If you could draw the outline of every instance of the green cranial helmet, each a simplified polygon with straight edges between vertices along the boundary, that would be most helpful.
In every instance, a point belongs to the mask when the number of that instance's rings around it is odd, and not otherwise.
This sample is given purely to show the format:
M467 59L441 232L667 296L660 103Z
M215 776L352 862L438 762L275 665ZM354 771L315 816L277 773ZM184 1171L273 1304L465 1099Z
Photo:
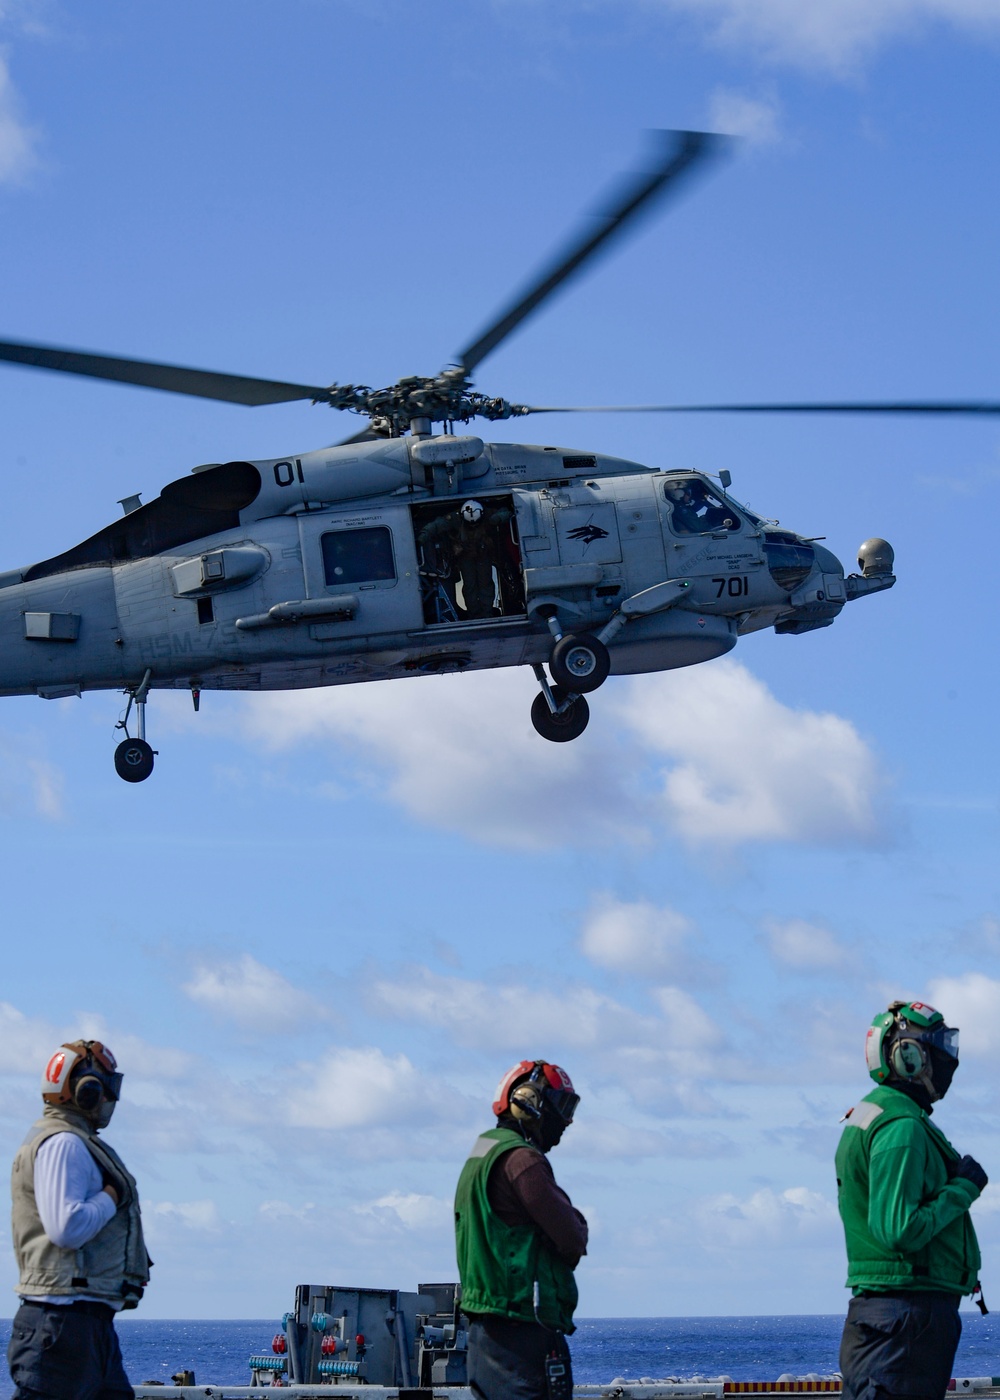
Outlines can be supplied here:
M887 1011L875 1017L866 1037L866 1059L870 1077L878 1084L916 1083L923 1085L933 1103L945 1095L958 1061L959 1031L946 1025L942 1014L924 1002L892 1002Z

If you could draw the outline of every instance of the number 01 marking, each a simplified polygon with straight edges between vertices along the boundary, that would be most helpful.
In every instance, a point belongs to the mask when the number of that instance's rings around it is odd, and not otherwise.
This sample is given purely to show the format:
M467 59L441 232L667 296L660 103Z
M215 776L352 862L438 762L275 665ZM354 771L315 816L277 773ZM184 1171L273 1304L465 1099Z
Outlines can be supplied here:
M717 598L721 598L724 592L731 597L741 597L749 594L749 580L748 576L731 575L727 577L714 577L711 581L717 585Z
M273 468L274 478L277 485L281 487L292 485L296 479L300 483L304 483L304 476L300 458L296 459L294 467L291 461L276 462Z

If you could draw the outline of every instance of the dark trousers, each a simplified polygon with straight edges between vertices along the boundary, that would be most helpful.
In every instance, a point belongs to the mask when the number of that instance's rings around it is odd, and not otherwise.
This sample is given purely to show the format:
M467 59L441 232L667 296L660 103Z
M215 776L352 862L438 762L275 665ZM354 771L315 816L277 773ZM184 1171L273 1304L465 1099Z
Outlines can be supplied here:
M891 1397L904 1397L908 1400L944 1400L961 1332L958 1295L941 1292L900 1291L882 1294L860 1294L851 1300L842 1338L839 1367L844 1378L842 1400L887 1400Z
M471 1320L468 1337L468 1381L475 1394L485 1400L547 1400L546 1359L555 1352L567 1369L567 1386L572 1387L570 1353L565 1337L537 1324L517 1322L499 1317L483 1316Z
M13 1320L7 1360L15 1387L14 1400L134 1400L134 1392L124 1370L111 1308L97 1303L78 1302L70 1305L22 1303Z

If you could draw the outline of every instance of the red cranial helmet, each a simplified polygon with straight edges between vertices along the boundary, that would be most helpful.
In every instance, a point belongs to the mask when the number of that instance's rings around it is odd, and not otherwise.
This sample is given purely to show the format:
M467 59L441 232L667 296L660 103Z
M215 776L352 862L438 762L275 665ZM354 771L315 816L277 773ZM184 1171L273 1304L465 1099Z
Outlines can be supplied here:
M579 1099L568 1073L558 1065L542 1060L523 1060L509 1070L499 1084L492 1110L498 1117L511 1116L530 1137L546 1150L557 1143L566 1127L572 1122Z

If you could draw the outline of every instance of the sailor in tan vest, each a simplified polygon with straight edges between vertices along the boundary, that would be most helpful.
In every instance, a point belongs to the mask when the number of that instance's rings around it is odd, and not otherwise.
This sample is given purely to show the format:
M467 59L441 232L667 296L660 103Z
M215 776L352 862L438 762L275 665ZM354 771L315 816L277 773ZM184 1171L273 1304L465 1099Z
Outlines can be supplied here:
M12 1222L14 1250L20 1274L17 1290L22 1303L13 1321L8 1358L16 1400L135 1400L124 1369L113 1319L117 1310L136 1307L148 1282L151 1262L145 1249L136 1183L116 1153L97 1134L109 1123L120 1095L122 1076L109 1049L99 1042L80 1040L62 1045L49 1059L42 1077L43 1115L30 1130L14 1159L12 1175Z

